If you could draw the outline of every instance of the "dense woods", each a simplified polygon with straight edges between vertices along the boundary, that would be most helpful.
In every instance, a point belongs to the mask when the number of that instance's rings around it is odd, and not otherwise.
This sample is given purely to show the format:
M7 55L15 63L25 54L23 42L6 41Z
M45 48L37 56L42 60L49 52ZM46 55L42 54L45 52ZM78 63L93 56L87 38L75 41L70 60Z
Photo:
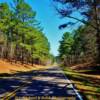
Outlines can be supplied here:
M4 59L8 59L10 61L14 61L16 63L17 61L21 61L22 64L27 63L29 63L34 64L32 63L41 64L46 64L49 60L51 57L51 55L49 51L50 49L50 45L47 38L46 37L42 31L39 25L39 22L35 19L36 13L30 6L31 5L27 4L24 0L13 0L13 2L10 7L7 3L0 3L0 58Z
M79 27L71 32L66 32L64 33L61 41L60 42L59 53L59 57L61 61L64 65L72 65L86 63L92 63L99 64L100 62L100 1L98 0L53 0L55 5L54 6L57 12L60 16L60 17L65 18L67 17L68 18L73 20L67 20L66 23L63 24L59 26L59 29L62 29L67 27L72 26L78 25ZM78 15L76 18L76 14Z
M66 32L64 33L61 41L60 42L59 53L59 57L61 61L63 64L69 66L67 65L72 65L86 63L95 63L97 51L96 48L96 40L95 31L93 30L92 29L91 31L91 27L86 25L87 26L81 26L77 29L72 32L73 33L69 32ZM94 34L90 34L92 33L91 32L93 33L93 32L94 31L94 33Z

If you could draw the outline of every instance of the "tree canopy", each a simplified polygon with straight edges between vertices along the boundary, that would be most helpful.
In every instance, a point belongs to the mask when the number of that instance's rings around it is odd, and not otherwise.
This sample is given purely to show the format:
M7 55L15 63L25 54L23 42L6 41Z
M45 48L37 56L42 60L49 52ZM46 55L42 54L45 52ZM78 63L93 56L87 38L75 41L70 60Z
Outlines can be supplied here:
M91 27L91 30L95 30L96 31L92 33L94 34L96 38L95 38L96 40L95 45L96 43L96 48L98 53L96 55L97 57L95 58L96 63L100 63L100 59L99 61L100 55L100 1L98 0L53 0L55 5L54 6L59 15L63 18L65 18L65 17L73 19L73 20L69 21L71 20L67 20L64 24L59 26L59 29L61 29L65 28L69 25L73 26L78 23L78 25L82 26L80 25L84 24L85 25L83 26L88 25ZM75 16L77 15L74 13L76 13L80 16ZM73 21L74 19L76 21ZM81 23L83 24L80 24Z
M11 61L15 60L13 61L16 61L14 62L21 61L23 65L23 63L29 63L46 64L50 58L50 44L47 38L44 34L38 27L37 25L38 21L35 19L36 13L37 12L33 11L32 7L23 0L13 0L13 8L11 9L7 3L0 3L0 52L1 50L0 55L1 58L5 58Z

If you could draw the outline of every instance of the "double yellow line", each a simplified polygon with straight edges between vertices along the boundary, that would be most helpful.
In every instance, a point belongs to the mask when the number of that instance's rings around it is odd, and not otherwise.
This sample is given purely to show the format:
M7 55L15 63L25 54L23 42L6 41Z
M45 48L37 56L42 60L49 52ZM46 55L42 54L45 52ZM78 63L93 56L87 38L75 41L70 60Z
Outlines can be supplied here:
M18 91L27 85L29 84L27 83L25 84L24 84L20 86L10 93L8 95L4 96L2 100L9 100L16 95L17 90Z

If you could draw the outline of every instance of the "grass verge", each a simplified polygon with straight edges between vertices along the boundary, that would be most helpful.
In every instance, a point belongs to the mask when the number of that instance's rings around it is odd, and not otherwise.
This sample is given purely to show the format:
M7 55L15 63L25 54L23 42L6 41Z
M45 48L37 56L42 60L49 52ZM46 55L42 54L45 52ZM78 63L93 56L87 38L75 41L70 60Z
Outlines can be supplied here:
M0 76L4 76L9 74L13 74L21 72L28 72L34 70L43 70L48 68L50 66L36 65L34 63L33 67L31 64L23 64L23 65L20 63L16 63L12 62L12 63L5 60L0 60Z
M100 73L96 74L96 71L94 75L93 70L85 70L75 71L67 67L65 67L63 68L64 72L68 78L72 81L73 85L74 83L76 87L82 95L84 100L100 100Z

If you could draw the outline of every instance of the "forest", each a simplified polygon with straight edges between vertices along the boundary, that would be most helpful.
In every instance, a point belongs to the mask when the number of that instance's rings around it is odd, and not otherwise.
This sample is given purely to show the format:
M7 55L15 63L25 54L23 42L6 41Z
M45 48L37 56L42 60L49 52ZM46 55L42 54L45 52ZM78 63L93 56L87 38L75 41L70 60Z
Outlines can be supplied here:
M16 63L16 62L20 61L22 64L27 63L27 64L30 63L33 65L33 63L38 64L45 64L49 61L51 56L50 51L50 43L49 43L47 38L42 31L42 29L39 22L35 19L36 15L36 13L31 7L28 3L25 2L25 0L13 0L12 4L8 5L7 3L0 3L0 58L2 59L6 59L11 62L13 62L12 61Z
M64 33L62 38L60 41L59 51L59 55L58 58L60 59L61 63L62 64L66 66L70 66L80 64L89 64L91 65L96 64L94 65L100 64L100 1L98 0L79 0L75 1L67 0L53 0L54 2L54 6L56 10L56 11L61 18L65 18L74 19L70 21L70 20L67 19L65 23L59 26L59 28L60 30L69 28L70 27L74 27L78 26L78 28L74 29L75 28L70 28L73 29L69 32L66 32ZM76 16L77 15L79 16Z
M67 66L75 65L85 63L92 63L90 64L96 63L96 57L97 53L96 46L96 41L95 30L92 29L91 31L91 27L88 25L84 26L81 26L77 29L72 32L73 33L67 32L64 33L61 41L60 42L59 53L60 51L59 57L60 57L63 64ZM92 31L92 35L91 33Z

